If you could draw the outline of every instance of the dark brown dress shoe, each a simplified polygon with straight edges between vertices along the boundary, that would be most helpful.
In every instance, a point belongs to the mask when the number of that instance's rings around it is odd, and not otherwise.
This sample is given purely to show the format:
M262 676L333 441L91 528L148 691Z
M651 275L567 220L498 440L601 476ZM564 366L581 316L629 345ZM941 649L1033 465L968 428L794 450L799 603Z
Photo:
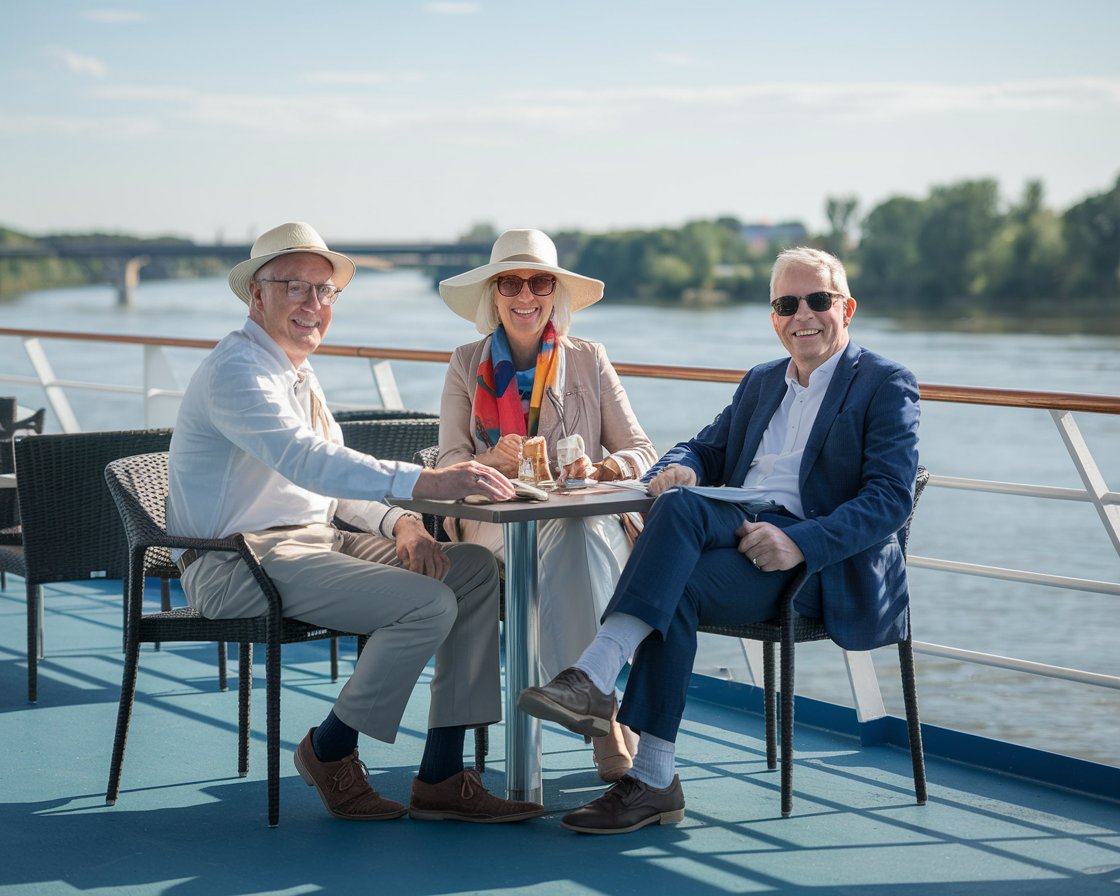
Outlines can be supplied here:
M518 698L518 707L523 711L538 718L559 723L575 733L592 737L600 737L608 734L617 709L617 702L613 693L608 695L600 692L583 671L573 667L563 670L552 681L542 686L523 689Z
M674 777L669 787L662 789L653 788L627 774L601 797L564 816L561 822L562 827L576 832L592 834L618 834L631 832L650 824L676 824L684 819L685 800L678 776Z
M479 773L474 769L467 769L437 784L429 784L414 778L409 812L410 818L418 820L453 820L478 823L492 823L515 822L537 817L545 812L543 805L531 802L506 800L489 793L482 784Z
M298 746L294 756L294 763L300 775L308 785L316 788L326 808L332 816L346 820L366 821L395 819L404 815L406 810L403 805L380 797L368 784L368 771L355 749L351 755L338 761L324 762L317 758L312 745L312 728Z

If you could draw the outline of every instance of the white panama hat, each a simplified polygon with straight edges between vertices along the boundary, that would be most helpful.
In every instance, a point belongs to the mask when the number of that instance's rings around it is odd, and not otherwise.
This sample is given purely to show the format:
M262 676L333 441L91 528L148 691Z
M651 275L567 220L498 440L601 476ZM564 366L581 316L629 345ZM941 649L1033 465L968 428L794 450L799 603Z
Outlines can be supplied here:
M535 270L554 274L566 287L570 300L570 310L574 312L597 302L603 297L604 283L599 280L583 276L559 267L556 246L543 231L529 229L506 230L499 236L492 248L490 263L441 281L439 285L440 294L450 309L474 324L480 303L486 293L486 285L493 277L504 272L518 270Z
M354 275L357 266L349 257L329 250L322 238L312 226L304 222L289 222L268 230L258 238L252 247L249 259L238 264L230 271L228 282L233 292L248 305L250 301L249 283L260 268L273 259L287 254L308 253L319 255L330 262L333 268L332 280L339 289L345 288Z

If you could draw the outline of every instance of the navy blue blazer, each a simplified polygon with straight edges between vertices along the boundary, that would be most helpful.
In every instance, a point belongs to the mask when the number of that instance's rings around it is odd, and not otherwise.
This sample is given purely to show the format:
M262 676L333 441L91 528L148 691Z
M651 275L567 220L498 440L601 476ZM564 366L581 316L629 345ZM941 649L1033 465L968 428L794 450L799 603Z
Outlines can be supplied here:
M898 642L908 636L908 584L900 536L913 504L913 489L918 463L919 394L916 379L906 367L849 342L840 359L807 442L800 470L800 492L806 518L784 529L805 555L810 581L794 605L801 614L822 617L832 639L845 649L864 650ZM742 485L770 420L786 394L785 378L789 357L752 367L738 387L730 405L693 439L677 444L642 478L649 479L667 464L680 463L695 470L700 485Z

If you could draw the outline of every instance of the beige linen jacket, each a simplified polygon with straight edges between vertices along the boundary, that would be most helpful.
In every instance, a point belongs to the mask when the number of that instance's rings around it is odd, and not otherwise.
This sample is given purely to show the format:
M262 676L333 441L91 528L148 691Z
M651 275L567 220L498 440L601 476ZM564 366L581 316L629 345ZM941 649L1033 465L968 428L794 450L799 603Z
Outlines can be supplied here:
M633 478L640 477L658 458L652 443L641 428L619 379L601 344L571 337L559 340L560 362L556 379L543 400L538 434L545 437L554 476L558 471L555 446L562 437L579 433L583 438L587 454L594 463L609 455ZM438 467L472 459L489 448L476 435L474 402L478 367L492 337L456 348L450 362L441 399Z

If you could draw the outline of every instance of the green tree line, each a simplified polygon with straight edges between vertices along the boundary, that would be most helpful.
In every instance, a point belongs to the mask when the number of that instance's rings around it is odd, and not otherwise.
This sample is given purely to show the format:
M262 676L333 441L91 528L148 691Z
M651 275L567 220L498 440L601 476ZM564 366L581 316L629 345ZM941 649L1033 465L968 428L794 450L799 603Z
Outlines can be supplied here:
M1042 184L1030 182L1016 202L1003 204L995 180L982 179L933 188L926 198L893 197L877 205L857 221L857 202L849 197L831 197L825 202L829 230L800 241L832 251L845 261L853 294L901 310L956 310L980 307L993 314L1021 312L1024 307L1045 304L1053 310L1103 301L1120 308L1120 177L1110 189L1059 212L1044 207ZM776 253L789 244L776 241L764 247L749 247L740 236L741 223L733 218L688 223L680 228L577 236L568 260L579 272L605 280L610 298L644 301L766 301L769 270Z

